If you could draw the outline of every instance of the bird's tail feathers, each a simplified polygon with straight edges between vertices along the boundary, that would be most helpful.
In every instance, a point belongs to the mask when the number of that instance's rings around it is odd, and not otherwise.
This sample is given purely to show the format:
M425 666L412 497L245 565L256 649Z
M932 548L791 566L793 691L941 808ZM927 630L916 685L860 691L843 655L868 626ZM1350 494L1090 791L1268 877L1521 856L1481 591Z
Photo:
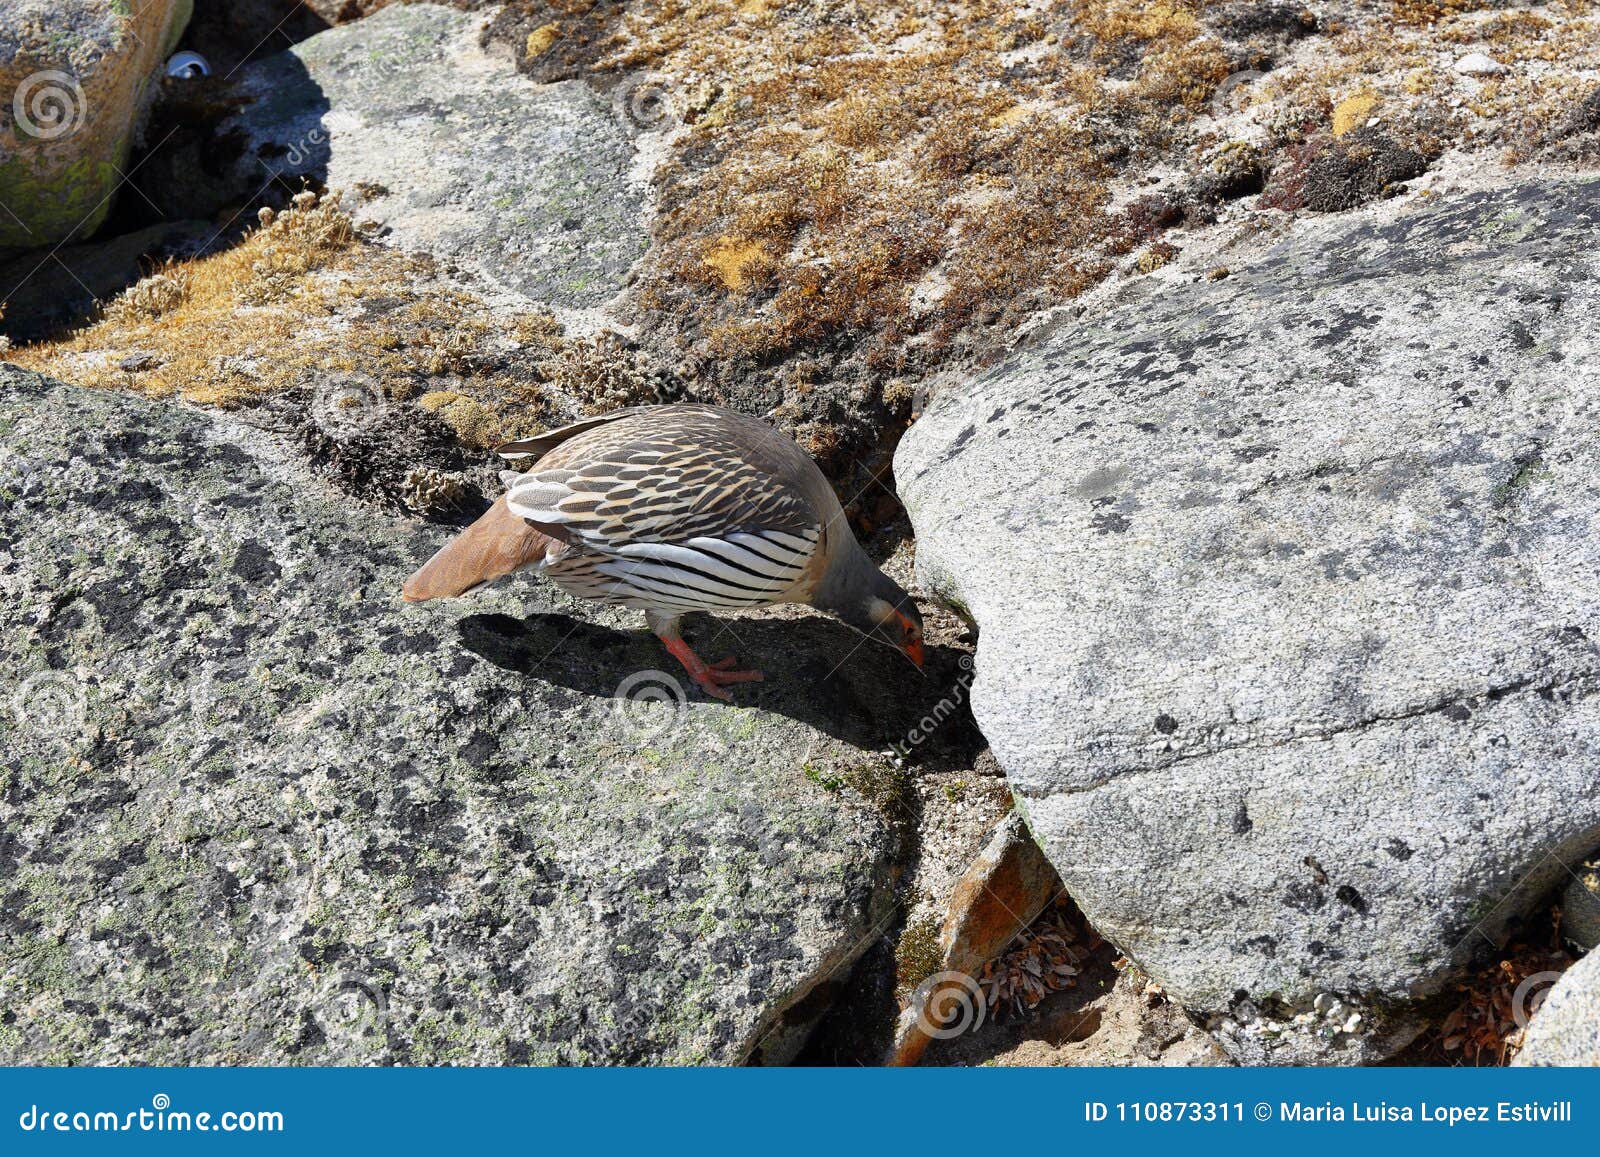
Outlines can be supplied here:
M438 598L459 596L481 585L543 561L554 540L528 524L508 508L505 498L501 496L485 514L439 551L404 583L402 594L407 602L422 602Z

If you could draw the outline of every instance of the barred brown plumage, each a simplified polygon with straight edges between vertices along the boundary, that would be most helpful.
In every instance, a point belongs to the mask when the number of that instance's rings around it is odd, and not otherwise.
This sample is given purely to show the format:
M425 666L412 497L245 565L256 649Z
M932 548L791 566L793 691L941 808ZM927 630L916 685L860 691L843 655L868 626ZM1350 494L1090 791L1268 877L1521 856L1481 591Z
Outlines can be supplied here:
M536 569L577 598L643 609L652 628L707 693L728 699L724 684L760 678L761 674L705 664L683 643L676 621L681 615L795 602L816 606L922 662L921 616L910 596L872 564L853 538L835 494L813 462L792 440L758 419L716 406L685 404L620 410L498 448L500 454L523 469L501 473L509 489L481 519L427 562L405 585L404 598L414 602L460 594L519 569Z

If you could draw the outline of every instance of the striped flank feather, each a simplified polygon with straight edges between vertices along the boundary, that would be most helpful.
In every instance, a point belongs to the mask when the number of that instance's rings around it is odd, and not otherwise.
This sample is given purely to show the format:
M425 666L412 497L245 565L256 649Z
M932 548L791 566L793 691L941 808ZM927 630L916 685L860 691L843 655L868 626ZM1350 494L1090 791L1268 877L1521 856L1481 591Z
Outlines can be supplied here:
M815 494L792 480L821 478L792 442L761 423L694 405L652 411L649 424L626 420L585 425L570 443L555 433L504 448L508 460L533 463L528 472L509 477L506 501L511 512L563 544L547 556L541 569L547 577L576 597L674 614L761 606L793 598L809 574L825 537L822 506L836 503L828 492Z

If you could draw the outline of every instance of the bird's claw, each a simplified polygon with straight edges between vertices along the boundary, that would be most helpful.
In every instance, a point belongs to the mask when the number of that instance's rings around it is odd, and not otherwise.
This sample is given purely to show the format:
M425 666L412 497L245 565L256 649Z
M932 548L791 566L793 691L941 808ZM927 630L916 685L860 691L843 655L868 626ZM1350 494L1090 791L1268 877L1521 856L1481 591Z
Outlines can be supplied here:
M731 702L733 697L726 689L727 684L760 681L765 677L761 671L733 669L737 661L736 656L729 655L709 664L700 659L681 638L674 634L660 636L668 650L683 666L692 679L706 694L721 700Z
M733 684L763 681L764 673L758 670L737 670L731 669L736 660L733 656L729 656L718 662L706 665L704 669L695 676L696 682L707 694L719 699L731 702L732 698L726 687Z

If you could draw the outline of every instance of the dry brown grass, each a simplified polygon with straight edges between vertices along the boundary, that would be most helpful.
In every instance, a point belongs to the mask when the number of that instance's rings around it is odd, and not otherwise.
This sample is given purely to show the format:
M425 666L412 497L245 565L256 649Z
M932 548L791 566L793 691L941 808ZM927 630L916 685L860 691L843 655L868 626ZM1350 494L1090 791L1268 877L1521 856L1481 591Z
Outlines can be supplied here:
M1585 156L1600 112L1600 27L1593 0L1558 0L1533 11L1495 9L1485 0L1369 0L1336 6L1310 41L1307 20L1289 32L1225 31L1232 16L1209 0L1042 0L1024 7L995 0L862 6L722 0L515 0L493 24L541 80L581 76L605 91L639 70L662 77L686 121L658 172L654 243L632 292L651 356L712 401L724 387L741 404L773 409L823 459L887 454L910 409L910 383L953 363L982 362L1004 349L1029 315L1067 300L1117 271L1154 272L1178 254L1167 231L1208 219L1219 204L1263 190L1257 209L1333 209L1389 192L1450 149L1496 153L1508 163ZM366 244L324 205L292 208L227 254L159 272L110 305L98 326L22 358L70 378L221 405L247 404L327 370L371 374L396 397L417 397L475 446L570 413L663 395L662 380L619 342L573 346L550 320L499 319L476 298L439 284L427 263ZM1214 121L1210 101L1233 70L1273 64L1271 71L1230 98L1257 126L1245 144L1240 123ZM1512 72L1481 83L1453 75L1455 57L1488 50ZM156 368L125 374L117 353L151 353Z
M1199 108L1230 68L1217 47L1203 39L1194 9L1186 5L1084 4L1050 14L979 2L952 9L923 4L819 26L800 11L775 6L661 5L632 9L598 68L622 71L646 66L707 84L718 93L659 180L664 203L655 253L639 299L657 320L683 330L690 353L705 370L791 358L834 360L842 341L881 378L909 370L907 340L920 336L941 350L972 324L1012 323L1043 303L1071 295L1103 274L1107 263L1094 251L1110 223L1107 150L1083 118L1103 106L1107 116L1155 125ZM1132 83L1113 97L1103 91L1101 69L1132 59Z
M1316 52L1277 61L1283 45L1223 38L1210 0L1046 0L1026 7L992 0L876 6L802 5L763 0L637 0L629 5L520 0L500 22L521 42L524 68L544 80L583 75L604 90L636 70L667 78L689 123L657 177L661 212L637 295L650 327L698 379L735 382L755 368L774 376L787 411L815 414L817 381L850 381L883 402L890 383L966 357L982 359L1000 350L1027 315L1094 286L1125 260L1147 271L1165 255L1158 236L1183 214L1130 209L1127 192L1159 165L1201 176L1230 142L1206 115L1219 83L1239 68L1279 65L1245 96L1273 101L1281 118L1255 160L1261 170L1304 163L1297 149L1318 133L1352 133L1376 117L1396 148L1432 158L1452 147L1531 151L1527 124L1571 104L1600 43L1588 0L1562 0L1535 13L1491 11L1489 0L1369 0L1335 9L1350 16L1322 25ZM1450 58L1482 43L1518 71L1459 100ZM1260 188L1256 175L1224 195Z
M296 389L312 389L331 375L354 375L370 380L391 400L415 402L444 419L464 444L479 448L537 432L580 412L661 391L622 344L601 339L571 340L551 315L540 313L502 314L471 292L439 279L430 260L398 253L362 240L336 198L303 193L282 213L263 212L263 224L234 248L203 259L166 265L107 304L97 322L60 340L17 350L10 356L25 365L86 386L123 389L223 408L253 405ZM123 369L131 355L140 369Z

